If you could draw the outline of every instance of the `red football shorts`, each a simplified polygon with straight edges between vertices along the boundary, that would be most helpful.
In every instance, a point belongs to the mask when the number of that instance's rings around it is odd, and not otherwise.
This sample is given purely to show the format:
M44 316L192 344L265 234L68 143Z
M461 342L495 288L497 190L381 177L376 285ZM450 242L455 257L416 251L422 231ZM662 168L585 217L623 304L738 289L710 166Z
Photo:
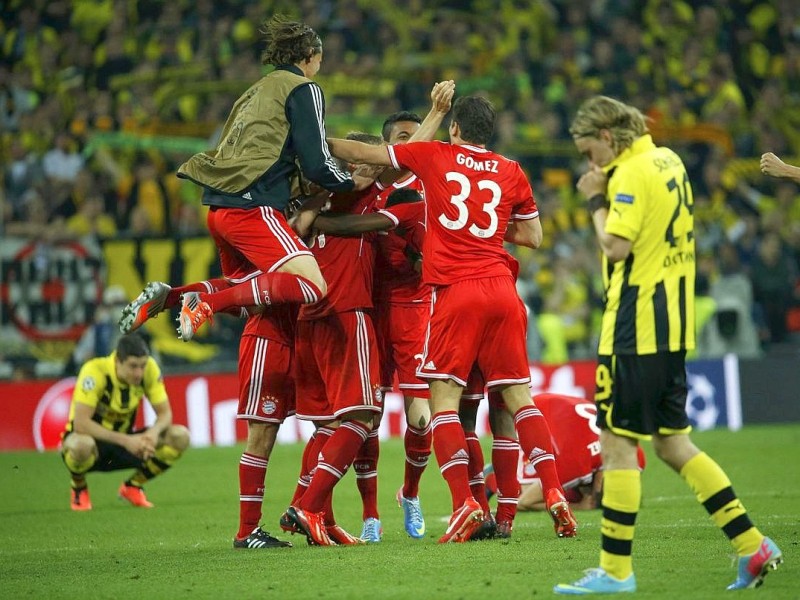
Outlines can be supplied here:
M298 321L295 345L295 368L297 387L297 418L318 421L331 420L351 411L366 410L380 413L384 404L379 382L378 352L371 316L360 310L335 313L318 319Z
M304 242L298 237L288 224L282 212L269 207L246 209L215 207L208 210L207 225L210 233L219 251L221 269L224 277L235 283L243 281L257 272L273 272L290 259L298 255L311 254Z
M385 392L393 389L396 375L399 389L405 394L429 399L429 391L427 382L417 377L416 372L420 364L427 325L430 315L430 303L401 304L383 303L375 307L375 325L380 355L380 377L381 387Z
M295 385L292 375L293 349L279 342L256 336L248 335L240 339L238 368L239 386L239 400L237 418L270 423L280 423L295 412Z
M435 288L432 300L432 311L421 366L417 374L424 379L452 379L464 387L474 364L480 370L489 388L499 385L529 382L530 377L526 346L527 317L524 305L518 295L512 277L502 276L462 281L454 284Z

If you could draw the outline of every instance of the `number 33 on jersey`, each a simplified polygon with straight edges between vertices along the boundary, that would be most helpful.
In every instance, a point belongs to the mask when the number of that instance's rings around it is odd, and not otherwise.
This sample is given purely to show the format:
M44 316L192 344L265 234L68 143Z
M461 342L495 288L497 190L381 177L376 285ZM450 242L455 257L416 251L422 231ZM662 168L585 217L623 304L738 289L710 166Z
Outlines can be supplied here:
M510 220L537 218L538 211L529 182L519 164L478 146L452 144L435 141L389 146L390 157L395 167L409 169L419 177L425 189L427 229L423 249L423 281L431 285L448 285L456 281L473 278L510 275L508 255L502 243Z

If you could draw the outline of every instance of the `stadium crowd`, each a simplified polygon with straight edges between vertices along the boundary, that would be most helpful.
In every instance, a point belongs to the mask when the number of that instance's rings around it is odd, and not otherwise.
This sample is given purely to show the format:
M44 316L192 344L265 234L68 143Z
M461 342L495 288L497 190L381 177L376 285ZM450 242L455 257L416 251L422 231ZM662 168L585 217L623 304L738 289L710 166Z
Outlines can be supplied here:
M3 235L50 241L83 237L206 235L198 188L174 177L175 169L192 153L209 146L234 99L261 74L258 24L265 14L282 11L306 21L325 40L324 73L317 79L326 93L329 134L342 136L353 128L378 133L383 116L397 110L424 108L433 82L453 78L459 94L481 93L490 97L500 113L491 148L521 162L528 172L542 217L545 239L540 250L513 249L521 264L519 289L532 311L532 356L552 363L593 356L602 304L596 247L589 220L574 191L581 164L567 130L570 116L585 97L600 93L622 98L646 111L656 140L666 140L686 162L696 197L699 353L710 357L731 350L750 357L790 341L800 326L800 203L796 184L761 176L757 158L768 150L786 158L800 155L800 4L790 0L636 1L578 0L472 2L360 0L282 2L259 1L8 0L0 10L0 163L3 174L0 227Z

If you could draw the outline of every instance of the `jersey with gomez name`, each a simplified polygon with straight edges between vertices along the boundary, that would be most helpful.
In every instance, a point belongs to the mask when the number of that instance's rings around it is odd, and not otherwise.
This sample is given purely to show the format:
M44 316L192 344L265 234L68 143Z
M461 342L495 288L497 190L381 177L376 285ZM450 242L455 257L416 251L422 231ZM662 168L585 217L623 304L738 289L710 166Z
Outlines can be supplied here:
M464 280L511 275L507 255L503 241L509 221L537 218L538 211L529 182L519 164L487 149L467 144L459 145L436 141L387 146L393 167L409 169L421 179L425 190L426 214L426 233L423 248L423 281L430 285L449 285Z

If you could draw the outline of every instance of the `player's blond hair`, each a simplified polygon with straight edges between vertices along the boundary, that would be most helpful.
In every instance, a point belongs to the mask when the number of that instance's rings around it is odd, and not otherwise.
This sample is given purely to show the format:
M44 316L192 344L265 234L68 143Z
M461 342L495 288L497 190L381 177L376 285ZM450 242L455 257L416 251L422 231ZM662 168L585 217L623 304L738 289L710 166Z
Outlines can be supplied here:
M631 146L634 140L648 133L647 118L639 109L607 96L598 95L586 100L579 108L569 130L573 138L590 137L599 137L599 132L604 129L609 131L612 137L614 150L618 153Z

